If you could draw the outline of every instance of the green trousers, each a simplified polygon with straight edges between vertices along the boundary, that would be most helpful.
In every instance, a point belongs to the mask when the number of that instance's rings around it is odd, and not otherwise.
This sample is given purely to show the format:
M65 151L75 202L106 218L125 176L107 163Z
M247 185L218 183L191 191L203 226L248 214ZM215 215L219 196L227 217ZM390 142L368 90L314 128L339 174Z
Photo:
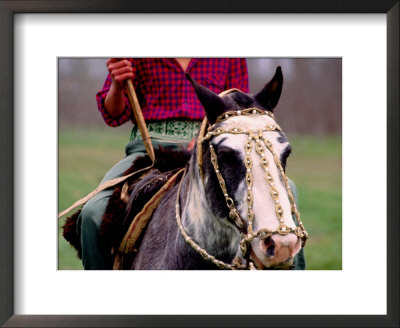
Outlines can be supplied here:
M102 245L100 238L100 226L109 200L113 192L113 187L100 192L89 200L83 207L79 216L77 223L78 236L80 236L82 249L82 262L85 270L110 270L113 266L113 257L109 249L105 249ZM122 176L124 173L132 164L137 157L145 155L146 151L142 140L132 140L126 145L125 149L126 157L111 168L105 175L100 184L108 180ZM176 144L176 143L161 142L153 140L153 147L156 149L160 147L178 150L187 147L187 143ZM294 262L296 271L305 269L305 262L303 248L296 256ZM297 192L296 188L293 182L289 180L290 187L297 203L298 203ZM296 222L294 215L293 218Z

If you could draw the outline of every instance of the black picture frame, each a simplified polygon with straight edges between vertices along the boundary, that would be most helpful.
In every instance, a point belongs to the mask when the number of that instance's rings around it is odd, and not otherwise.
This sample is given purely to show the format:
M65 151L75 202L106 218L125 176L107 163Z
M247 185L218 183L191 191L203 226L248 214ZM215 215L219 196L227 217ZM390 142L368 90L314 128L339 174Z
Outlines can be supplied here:
M279 0L268 1L250 0L191 1L179 0L139 0L135 1L115 0L75 1L71 0L5 1L0 0L0 62L2 67L0 77L0 148L2 152L0 159L0 262L0 324L6 327L128 327L195 327L199 326L262 327L399 327L399 200L399 14L399 1L393 0ZM18 13L385 13L387 18L387 175L387 315L372 315L368 316L350 315L310 315L226 316L222 315L206 316L174 316L170 315L148 316L134 315L130 316L68 315L14 315L13 228L13 208L19 204L14 197L14 163L13 64L13 15Z

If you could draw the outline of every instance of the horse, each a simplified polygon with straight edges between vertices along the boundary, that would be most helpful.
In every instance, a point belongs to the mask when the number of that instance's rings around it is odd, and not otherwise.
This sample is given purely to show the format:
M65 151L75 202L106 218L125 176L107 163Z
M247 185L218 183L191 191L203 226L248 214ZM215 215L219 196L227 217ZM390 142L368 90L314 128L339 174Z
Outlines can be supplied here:
M248 269L291 269L296 255L304 246L308 236L300 217L285 171L287 160L291 151L290 143L277 123L273 113L281 95L283 80L282 69L278 67L273 78L257 94L247 94L234 88L218 95L195 81L187 75L205 111L206 116L191 155L184 168L174 175L175 180L157 204L133 254L125 255L124 268L135 270L164 269L178 270ZM117 254L117 258L124 259L124 255Z

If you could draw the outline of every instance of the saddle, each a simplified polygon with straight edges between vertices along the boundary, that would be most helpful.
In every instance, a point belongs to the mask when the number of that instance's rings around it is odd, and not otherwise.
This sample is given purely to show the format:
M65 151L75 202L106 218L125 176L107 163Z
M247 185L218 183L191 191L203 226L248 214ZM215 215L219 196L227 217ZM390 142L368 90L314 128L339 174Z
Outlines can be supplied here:
M128 254L134 253L140 242L142 236L153 211L161 200L166 191L173 187L179 177L179 170L183 168L187 164L190 154L185 151L168 150L160 148L156 150L156 155L157 161L153 168L143 173L139 176L134 175L123 184L116 185L111 196L101 223L100 228L101 241L103 249L109 249L114 255L121 254L128 258ZM80 259L82 256L80 237L77 233L77 221L80 211L67 218L63 228L63 236L77 251ZM126 175L148 166L151 161L148 156L138 157L133 163L131 167L123 174ZM114 269L121 269L123 265L116 265ZM129 236L125 235L129 232ZM117 258L121 259L121 255ZM123 261L126 263L131 261Z

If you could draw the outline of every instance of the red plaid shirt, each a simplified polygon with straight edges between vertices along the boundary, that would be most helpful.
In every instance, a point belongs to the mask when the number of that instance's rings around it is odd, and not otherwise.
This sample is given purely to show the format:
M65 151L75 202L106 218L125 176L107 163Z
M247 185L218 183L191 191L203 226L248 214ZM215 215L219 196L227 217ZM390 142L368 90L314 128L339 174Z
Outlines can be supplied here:
M130 60L134 69L134 77L133 82L144 117L146 121L152 121L176 118L183 118L201 121L204 117L204 110L197 97L191 84L185 76L185 72L175 59L155 58L140 59L136 58ZM192 58L186 71L190 74L193 79L216 93L232 88L236 88L249 93L247 64L245 59L221 58L204 58L196 59ZM109 74L103 87L96 95L99 110L107 124L111 126L118 126L130 120L134 120L128 97L125 93L125 101L126 105L124 111L120 117L116 118L111 117L105 109L104 100L111 86L111 78Z

